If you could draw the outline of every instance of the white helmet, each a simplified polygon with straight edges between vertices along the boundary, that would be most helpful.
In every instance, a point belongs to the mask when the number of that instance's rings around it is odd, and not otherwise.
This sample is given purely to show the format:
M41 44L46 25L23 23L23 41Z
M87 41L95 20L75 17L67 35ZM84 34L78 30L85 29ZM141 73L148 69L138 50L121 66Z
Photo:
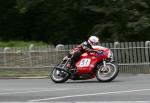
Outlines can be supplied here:
M95 36L91 36L90 38L89 36L88 43L92 46L100 44L99 43L99 38Z

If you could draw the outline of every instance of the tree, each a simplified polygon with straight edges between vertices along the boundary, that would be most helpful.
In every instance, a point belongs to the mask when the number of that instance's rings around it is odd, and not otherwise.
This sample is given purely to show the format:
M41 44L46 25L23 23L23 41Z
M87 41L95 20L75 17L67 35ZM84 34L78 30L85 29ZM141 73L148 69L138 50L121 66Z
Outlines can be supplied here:
M4 0L0 1L0 13L2 14L0 17L0 40L24 40L28 41L32 40L39 41L43 41L49 43L56 44L61 43L65 44L70 43L79 43L87 39L91 35L96 35L100 37L104 41L110 42L117 41L145 41L150 39L149 33L150 31L150 0Z
M150 1L146 0L104 0L106 1L89 6L88 8L92 11L99 14L103 14L104 16L93 28L93 30L95 30L100 33L98 34L101 36L107 41L136 41L149 40L150 38L150 36L148 36L150 28L149 9L150 5ZM97 20L96 18L95 20ZM146 37L148 38L145 38Z

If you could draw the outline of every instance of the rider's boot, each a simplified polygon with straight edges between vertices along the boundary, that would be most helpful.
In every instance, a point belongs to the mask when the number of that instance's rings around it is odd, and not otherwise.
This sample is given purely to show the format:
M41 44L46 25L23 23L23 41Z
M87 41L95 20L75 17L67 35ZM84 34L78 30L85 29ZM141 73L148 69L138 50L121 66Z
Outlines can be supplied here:
M71 74L71 78L74 80L77 80L78 79L77 70L75 64L71 62L69 62L66 67L68 68L72 75Z

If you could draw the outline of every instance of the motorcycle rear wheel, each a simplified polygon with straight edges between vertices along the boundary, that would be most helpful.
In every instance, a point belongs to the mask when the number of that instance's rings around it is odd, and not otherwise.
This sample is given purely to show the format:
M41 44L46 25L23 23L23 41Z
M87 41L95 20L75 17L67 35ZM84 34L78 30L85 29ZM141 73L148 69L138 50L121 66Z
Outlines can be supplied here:
M69 78L69 74L68 73L56 68L53 68L53 69L50 75L51 80L56 83L62 83L66 82Z
M105 69L104 65L99 65L97 66L96 75L97 80L101 82L109 82L113 80L118 76L119 70L117 66L118 65L116 65L113 63L106 63L106 67Z

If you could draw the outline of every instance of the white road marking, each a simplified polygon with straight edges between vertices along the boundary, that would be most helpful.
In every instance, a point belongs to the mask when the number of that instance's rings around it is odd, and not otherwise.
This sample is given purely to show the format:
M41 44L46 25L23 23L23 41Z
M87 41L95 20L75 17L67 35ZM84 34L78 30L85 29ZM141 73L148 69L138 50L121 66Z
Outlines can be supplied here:
M19 94L32 93L40 92L44 92L47 91L45 92L52 91L62 91L72 89L74 88L67 88L69 89L63 88L65 89L52 89L38 90L31 90L19 92L12 92L0 93L0 95L6 95L15 94Z
M112 94L125 93L137 92L150 91L150 89L140 89L138 90L132 90L122 91L108 92L97 93L91 94L84 94L76 95L62 96L57 97L47 98L41 99L29 100L29 102L37 102L50 100L63 99L67 98L80 97L90 96L101 95L107 95Z
M20 91L31 90L29 91L36 90L47 90L50 89L48 90L52 89L50 90L57 89L61 89L59 88L20 88L16 89L15 87L15 89L11 88L9 89L0 89L0 91L18 91L22 90Z
M89 101L91 102L87 101L80 101L82 102L78 101L68 102L64 101L66 102L60 101L62 102L22 102L25 103L150 103L150 101ZM14 101L12 102L8 101L5 101L1 103L23 103L19 101Z

